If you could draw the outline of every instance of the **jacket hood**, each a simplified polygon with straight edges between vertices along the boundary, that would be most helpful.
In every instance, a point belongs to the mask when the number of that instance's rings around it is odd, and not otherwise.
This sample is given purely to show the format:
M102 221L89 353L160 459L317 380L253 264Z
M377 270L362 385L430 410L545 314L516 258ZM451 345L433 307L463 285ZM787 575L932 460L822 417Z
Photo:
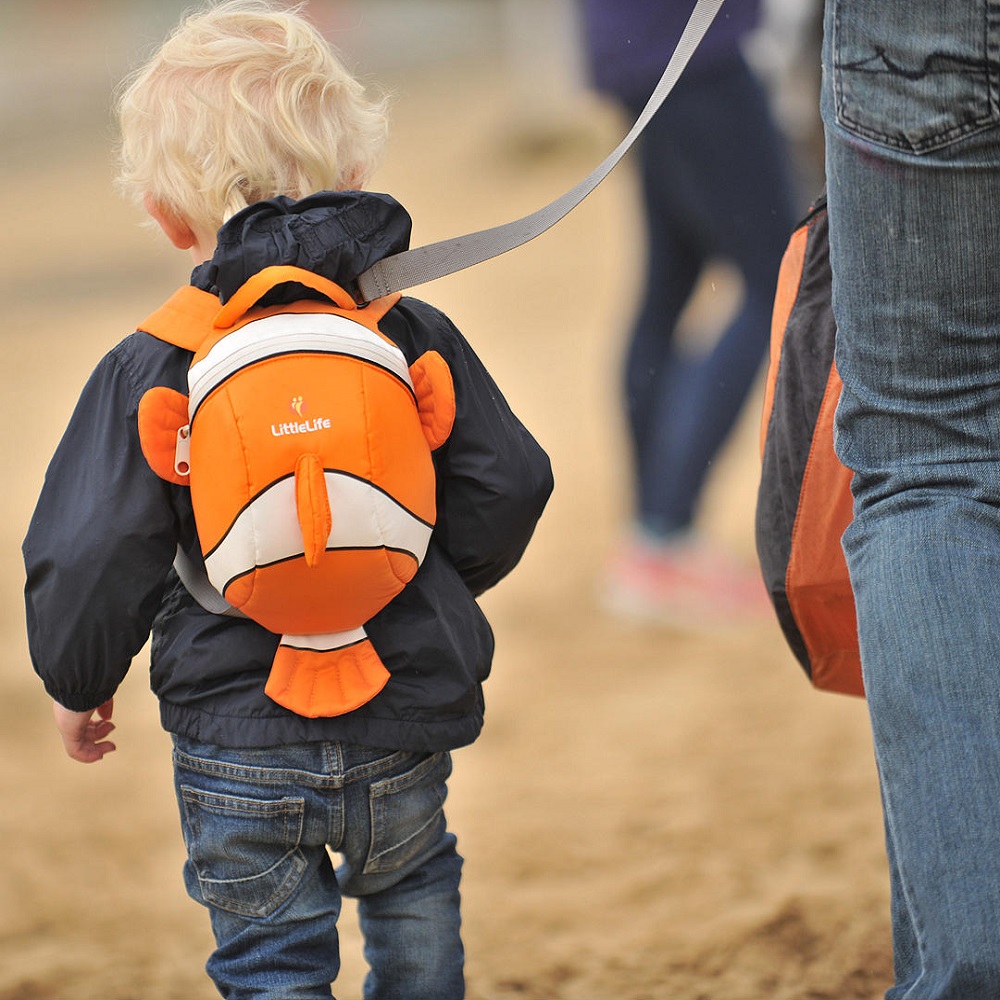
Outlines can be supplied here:
M297 201L282 195L247 207L227 221L219 231L215 256L193 270L191 282L194 286L217 295L223 303L251 276L269 265L294 265L322 275L354 294L356 278L380 259L408 249L411 230L411 217L401 205L388 195L360 191L320 192ZM291 297L301 297L301 285L286 294Z

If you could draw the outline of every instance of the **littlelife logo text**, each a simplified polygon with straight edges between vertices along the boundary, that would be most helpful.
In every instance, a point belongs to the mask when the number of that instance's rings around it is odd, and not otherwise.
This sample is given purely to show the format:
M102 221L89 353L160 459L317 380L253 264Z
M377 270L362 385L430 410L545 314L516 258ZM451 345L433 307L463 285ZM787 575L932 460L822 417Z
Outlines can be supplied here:
M322 417L306 421L276 424L272 424L270 429L273 436L277 437L294 434L310 433L325 429L329 429L331 425L331 419Z

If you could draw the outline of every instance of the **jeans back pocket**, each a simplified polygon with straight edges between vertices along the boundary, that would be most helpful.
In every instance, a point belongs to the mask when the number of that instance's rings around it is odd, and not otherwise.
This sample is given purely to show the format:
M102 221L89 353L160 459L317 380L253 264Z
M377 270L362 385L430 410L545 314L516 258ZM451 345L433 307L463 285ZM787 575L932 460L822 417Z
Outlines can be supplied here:
M443 808L447 792L446 782L451 773L451 757L446 751L431 755L403 774L372 782L369 791L371 815L371 846L363 874L379 874L397 871L435 848L446 832Z
M983 0L977 3L951 3L931 0L828 0L826 21L836 120L843 128L863 138L904 152L922 153L941 148L997 122L997 65L994 61L998 39L997 0Z
M273 912L293 894L308 866L300 847L305 807L304 800L299 798L261 800L211 792L182 783L179 787L184 833L190 863L197 877L198 887L206 903L245 917L264 917Z

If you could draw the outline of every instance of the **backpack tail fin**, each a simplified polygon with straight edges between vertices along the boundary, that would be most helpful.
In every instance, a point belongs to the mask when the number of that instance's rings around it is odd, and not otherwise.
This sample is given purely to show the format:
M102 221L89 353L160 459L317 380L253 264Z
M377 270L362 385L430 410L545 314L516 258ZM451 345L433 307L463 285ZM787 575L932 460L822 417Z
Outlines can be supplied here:
M332 526L332 517L327 490L323 463L317 455L306 452L298 458L295 468L295 490L297 514L303 540L305 561L309 567L317 566L326 548Z
M297 714L310 718L339 716L364 705L382 690L390 676L363 629L350 632L315 636L282 636L264 692L274 701Z

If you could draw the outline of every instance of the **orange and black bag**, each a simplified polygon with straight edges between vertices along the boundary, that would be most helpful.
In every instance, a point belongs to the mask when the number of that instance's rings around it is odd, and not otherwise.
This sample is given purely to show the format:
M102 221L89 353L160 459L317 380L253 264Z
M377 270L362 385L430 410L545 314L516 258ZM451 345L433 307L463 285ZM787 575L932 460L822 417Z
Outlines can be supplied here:
M163 479L189 488L205 571L179 553L175 566L185 586L208 611L247 616L281 637L265 690L276 703L307 717L343 715L374 698L390 676L362 627L406 586L423 560L436 519L436 479L431 453L449 437L456 412L451 371L441 355L429 350L411 365L377 324L400 297L394 293L360 308L342 288L320 276L292 266L273 266L253 275L222 307L214 295L186 285L139 328L194 354L188 374L189 394L161 386L148 391L139 403L139 437L149 466ZM261 304L279 284L322 295L270 307Z
M834 359L836 327L831 304L831 279L826 202L823 196L793 233L781 264L772 323L770 356L761 427L762 474L758 493L755 528L757 552L765 583L786 640L815 688L863 696L855 606L840 538L853 517L850 474L834 453L834 414L842 390Z

